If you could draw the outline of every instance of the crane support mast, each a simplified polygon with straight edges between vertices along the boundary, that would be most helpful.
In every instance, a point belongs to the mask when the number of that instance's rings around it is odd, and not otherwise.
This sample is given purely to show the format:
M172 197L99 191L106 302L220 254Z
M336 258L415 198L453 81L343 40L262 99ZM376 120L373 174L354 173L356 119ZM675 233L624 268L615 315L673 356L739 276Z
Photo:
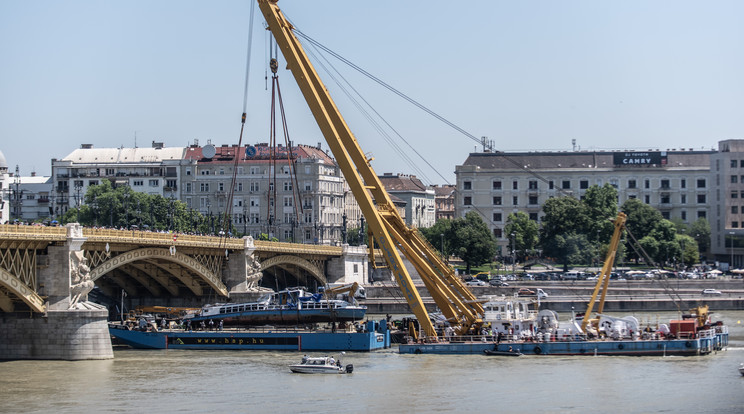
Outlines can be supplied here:
M589 322L594 305L601 288L601 295L598 307L598 313L602 314L606 295L608 287L612 268L615 261L617 251L627 217L623 212L619 212L614 223L615 228L608 250L607 255L601 273L598 278L594 290L583 319L581 327L582 331L586 332L586 328Z
M268 26L287 62L287 67L292 73L351 190L386 261L411 309L427 337L436 339L436 333L420 296L397 250L402 251L419 273L427 289L442 312L461 332L480 321L483 309L476 299L438 255L415 230L407 227L345 121L294 33L293 28L276 4L278 0L257 0Z

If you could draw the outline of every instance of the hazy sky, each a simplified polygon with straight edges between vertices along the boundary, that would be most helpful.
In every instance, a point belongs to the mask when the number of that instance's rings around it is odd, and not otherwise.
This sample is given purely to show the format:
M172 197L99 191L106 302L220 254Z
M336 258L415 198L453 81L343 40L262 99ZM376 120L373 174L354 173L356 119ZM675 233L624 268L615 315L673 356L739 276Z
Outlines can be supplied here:
M572 138L580 149L631 149L714 148L720 139L744 139L744 1L727 1L418 1L280 0L279 6L301 31L472 134L494 140L496 150L572 150ZM251 1L134 1L48 1L2 0L0 6L0 147L12 171L18 163L22 175L50 173L50 159L64 157L84 142L100 147L135 146L148 147L154 140L169 146L185 146L198 139L200 144L237 144L239 137ZM451 183L456 165L462 164L478 144L332 59L331 61L383 118ZM362 116L324 72L320 71L365 152L373 156L376 173L423 173L427 184L445 181L420 160L405 161ZM244 143L268 142L270 94L266 89L267 41L262 18L256 6L248 105L249 118ZM313 146L323 139L283 62L279 73L291 140Z

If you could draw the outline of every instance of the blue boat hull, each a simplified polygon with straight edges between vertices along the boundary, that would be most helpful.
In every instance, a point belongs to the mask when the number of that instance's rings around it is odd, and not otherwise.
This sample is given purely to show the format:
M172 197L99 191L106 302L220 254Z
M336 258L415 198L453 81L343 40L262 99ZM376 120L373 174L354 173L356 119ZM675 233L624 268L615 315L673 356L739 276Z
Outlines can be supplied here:
M169 331L148 331L132 330L111 325L109 331L113 338L119 342L139 349L187 349L258 350L327 351L369 351L391 347L389 330L371 320L367 325L375 328L362 333L301 331L198 331L173 330Z
M723 349L728 343L728 334L722 334L712 338L681 339L665 340L573 341L539 342L504 342L497 344L490 342L452 342L425 344L400 344L399 353L427 354L485 354L485 350L510 351L517 351L527 355L602 355L625 356L690 356L707 354L715 350Z
M275 310L261 310L245 312L223 313L218 315L208 316L197 316L191 319L194 322L207 321L211 319L218 320L222 320L225 325L256 325L271 324L292 325L316 323L331 322L340 322L359 321L364 319L367 310L363 308L349 308L347 309L336 309L332 310L324 309L297 309Z

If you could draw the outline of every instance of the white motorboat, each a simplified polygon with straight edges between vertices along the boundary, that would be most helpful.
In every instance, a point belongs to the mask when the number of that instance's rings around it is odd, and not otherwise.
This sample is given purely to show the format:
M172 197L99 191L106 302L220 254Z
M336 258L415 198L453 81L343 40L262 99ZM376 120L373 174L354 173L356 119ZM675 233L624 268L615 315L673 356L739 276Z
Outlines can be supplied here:
M309 357L305 356L299 364L290 365L289 368L293 373L314 374L340 374L351 373L353 370L353 365L349 364L343 367L340 360L336 361L333 357Z

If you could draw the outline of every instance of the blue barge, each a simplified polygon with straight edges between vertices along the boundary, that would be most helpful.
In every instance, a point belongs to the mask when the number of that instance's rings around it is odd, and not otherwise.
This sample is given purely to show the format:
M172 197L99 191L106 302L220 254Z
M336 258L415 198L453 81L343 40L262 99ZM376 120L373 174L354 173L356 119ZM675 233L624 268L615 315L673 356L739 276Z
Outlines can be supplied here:
M715 351L724 350L728 345L728 330L723 327L702 332L696 338L678 339L632 340L580 340L535 342L537 341L508 341L497 343L490 341L485 341L476 337L464 338L469 340L439 342L435 343L418 343L400 344L398 353L420 354L485 354L485 350L510 351L517 351L527 355L590 355L635 356L686 356L705 355Z
M367 321L365 332L357 332L322 330L309 330L297 328L228 329L221 331L155 330L143 330L131 329L119 324L110 324L109 331L115 341L140 349L254 350L323 351L353 351L362 352L390 348L390 333L385 322Z

